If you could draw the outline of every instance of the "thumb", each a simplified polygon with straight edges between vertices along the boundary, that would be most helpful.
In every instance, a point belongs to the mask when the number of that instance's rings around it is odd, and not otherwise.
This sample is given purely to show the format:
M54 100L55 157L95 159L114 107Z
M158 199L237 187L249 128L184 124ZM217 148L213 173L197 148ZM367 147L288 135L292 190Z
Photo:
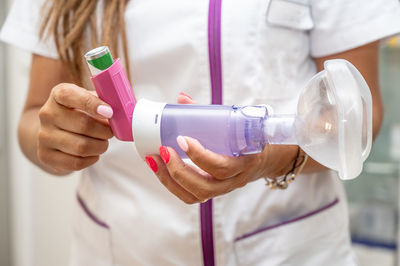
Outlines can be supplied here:
M77 109L85 112L89 114L94 117L102 119L107 118L111 118L113 114L113 111L109 105L104 102L92 93L83 88L73 84L62 83L53 88L52 92L52 96L55 102L60 105L64 106L68 108Z

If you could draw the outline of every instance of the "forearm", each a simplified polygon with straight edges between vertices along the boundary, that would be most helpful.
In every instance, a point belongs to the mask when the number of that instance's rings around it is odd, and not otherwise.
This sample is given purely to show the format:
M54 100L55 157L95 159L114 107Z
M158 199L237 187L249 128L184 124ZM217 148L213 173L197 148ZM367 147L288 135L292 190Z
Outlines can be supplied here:
M19 122L18 134L19 144L23 153L29 160L42 169L47 172L54 175L65 175L71 172L61 172L47 166L40 162L38 158L37 152L38 148L38 135L40 123L39 117L39 113L40 107L31 107L31 108L24 110Z

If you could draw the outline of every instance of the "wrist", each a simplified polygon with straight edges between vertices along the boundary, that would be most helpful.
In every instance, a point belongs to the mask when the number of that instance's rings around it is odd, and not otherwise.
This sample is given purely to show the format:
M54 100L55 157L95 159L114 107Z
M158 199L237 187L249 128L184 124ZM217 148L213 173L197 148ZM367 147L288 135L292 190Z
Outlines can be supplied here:
M293 163L296 159L298 155L299 147L296 145L273 145L267 144L265 148L263 153L266 153L265 169L264 173L264 177L275 178L286 174L292 169Z
M288 188L289 184L295 180L297 176L301 173L307 162L308 156L307 154L298 147L298 148L295 160L292 162L292 166L290 170L288 171L283 175L275 178L265 177L266 185L271 189L284 189Z

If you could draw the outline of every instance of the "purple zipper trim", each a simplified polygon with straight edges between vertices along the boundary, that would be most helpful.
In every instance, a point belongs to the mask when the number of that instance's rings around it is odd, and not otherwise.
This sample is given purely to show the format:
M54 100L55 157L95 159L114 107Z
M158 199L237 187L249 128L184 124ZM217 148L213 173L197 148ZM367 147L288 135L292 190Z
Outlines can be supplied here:
M210 72L212 95L212 104L222 104L222 74L221 51L221 10L222 0L210 0L209 4L208 25L208 40ZM203 262L203 266L215 266L213 231L213 222L212 218L213 210L213 205L212 198L205 203L200 204L201 234L202 240Z
M215 264L214 252L213 235L212 206L212 198L205 203L200 204L201 227L202 242L203 258L203 266L214 266Z
M252 232L248 233L236 238L234 241L236 242L255 235L259 233L273 229L281 226L299 221L310 217L336 205L339 201L338 197L335 200L328 204L320 208L298 217L269 226L258 229Z
M209 5L208 30L209 61L210 67L210 73L212 93L212 104L222 104L222 74L221 51L221 12L222 0L210 0Z
M79 193L76 194L77 200L79 204L82 209L91 220L98 225L105 228L110 229L108 224L98 219L89 209L86 204L83 200L79 194Z

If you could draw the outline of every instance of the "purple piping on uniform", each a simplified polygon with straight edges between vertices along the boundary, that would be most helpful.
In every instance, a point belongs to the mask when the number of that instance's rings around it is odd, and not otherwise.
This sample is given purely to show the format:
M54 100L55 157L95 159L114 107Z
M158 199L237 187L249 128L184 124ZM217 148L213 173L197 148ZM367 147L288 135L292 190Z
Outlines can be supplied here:
M209 4L208 25L208 36L209 54L210 74L212 93L212 104L222 104L222 75L221 52L221 8L222 0L210 0ZM202 246L203 256L203 266L215 266L213 233L213 223L212 218L213 210L212 199L206 201L208 202L200 204L201 228Z
M214 266L215 264L214 253L213 236L212 205L212 198L205 203L200 204L201 227L202 240L203 260L203 266Z
M222 74L221 51L221 12L222 0L210 0L209 7L208 30L209 59L210 69L210 73L212 93L212 104L222 104Z
M82 209L91 220L95 223L102 227L109 229L109 226L105 223L97 218L88 208L86 205L86 204L80 196L78 192L77 194L77 200L79 204Z
M236 242L255 235L259 233L273 229L281 226L299 221L307 218L323 211L334 206L335 205L340 201L337 197L335 200L328 204L320 208L310 212L304 215L297 217L293 219L289 220L276 224L258 229L252 232L248 233L236 238L234 241Z

